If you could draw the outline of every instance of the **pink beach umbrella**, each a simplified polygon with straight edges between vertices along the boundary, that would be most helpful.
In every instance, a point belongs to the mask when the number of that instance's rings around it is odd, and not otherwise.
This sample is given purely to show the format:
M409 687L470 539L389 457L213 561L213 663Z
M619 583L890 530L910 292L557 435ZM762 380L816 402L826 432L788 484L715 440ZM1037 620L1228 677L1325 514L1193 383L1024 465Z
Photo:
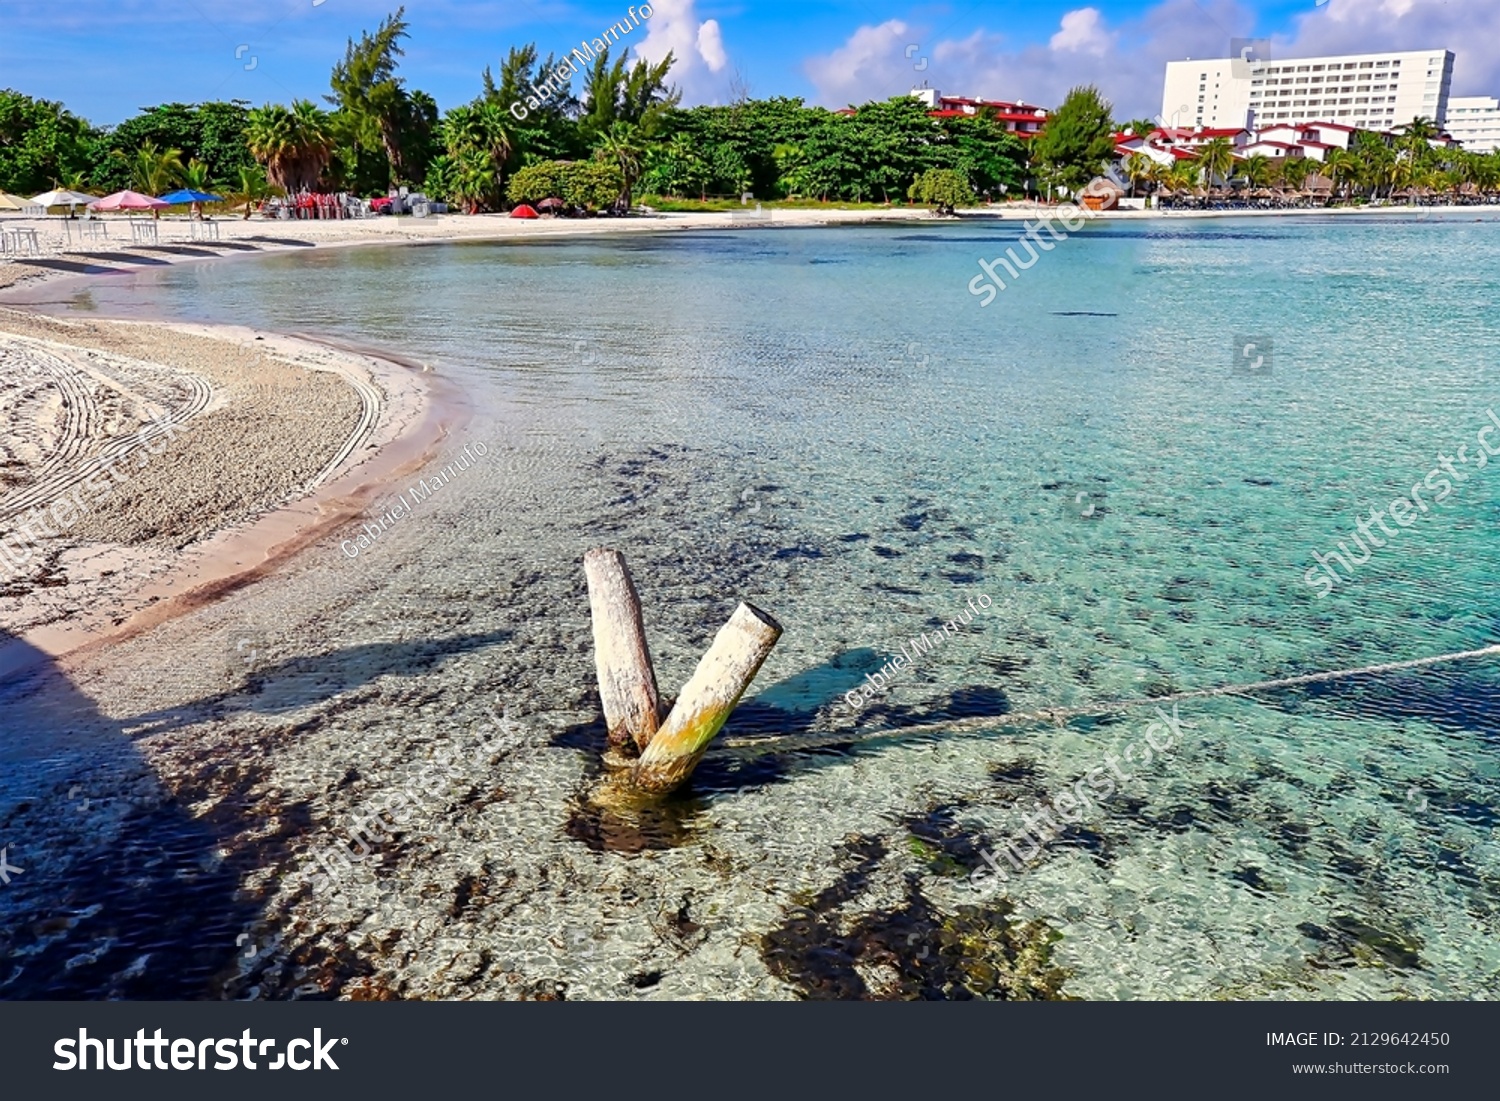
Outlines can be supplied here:
M162 200L129 190L123 190L107 196L89 204L90 208L97 211L146 210L154 210L166 208L170 205Z

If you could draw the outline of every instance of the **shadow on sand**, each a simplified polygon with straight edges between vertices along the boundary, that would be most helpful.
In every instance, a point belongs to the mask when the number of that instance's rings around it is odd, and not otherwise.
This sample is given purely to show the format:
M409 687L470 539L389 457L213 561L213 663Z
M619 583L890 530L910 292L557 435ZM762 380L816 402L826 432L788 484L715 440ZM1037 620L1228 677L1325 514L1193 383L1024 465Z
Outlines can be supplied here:
M245 684L179 707L122 719L104 714L48 657L22 641L0 632L0 668L20 671L0 675L0 849L4 849L6 882L0 878L0 999L199 999L224 997L241 974L236 959L258 947L259 931L279 924L266 906L264 871L290 871L297 847L319 826L305 801L271 803L265 792L275 789L265 745L252 746L236 759L179 739L172 747L172 775L160 775L137 745L141 725L159 732L248 712L272 714L321 702L383 676L416 676L433 669L447 656L480 648L509 637L501 632L413 643L361 645L252 672Z

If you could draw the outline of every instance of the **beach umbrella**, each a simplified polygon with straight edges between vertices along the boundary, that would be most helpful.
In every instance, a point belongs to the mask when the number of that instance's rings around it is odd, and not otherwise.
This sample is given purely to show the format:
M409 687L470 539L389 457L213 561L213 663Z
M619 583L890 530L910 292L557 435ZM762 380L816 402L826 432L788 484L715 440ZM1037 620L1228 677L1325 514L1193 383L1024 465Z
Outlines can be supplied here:
M538 212L529 205L523 204L518 206L510 212L510 217L522 219L535 219L539 217Z
M32 201L0 191L0 210L24 210L34 208L37 204Z
M193 204L207 202L224 202L223 197L210 193L189 189L182 189L159 197L160 201L169 205Z
M87 205L93 202L95 197L68 190L54 190L43 193L32 198L31 202L44 208Z
M164 201L129 190L123 190L97 200L89 201L90 209L101 211L138 210L156 210L172 205Z

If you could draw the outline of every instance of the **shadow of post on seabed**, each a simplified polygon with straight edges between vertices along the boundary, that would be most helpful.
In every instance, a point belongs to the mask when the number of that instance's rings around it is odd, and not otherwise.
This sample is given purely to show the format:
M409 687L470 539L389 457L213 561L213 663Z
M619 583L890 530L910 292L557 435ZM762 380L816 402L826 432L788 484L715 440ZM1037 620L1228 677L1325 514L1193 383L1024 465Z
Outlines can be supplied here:
M239 885L247 869L220 857L213 822L189 814L180 799L166 790L117 722L109 719L47 657L20 640L0 632L0 647L7 668L26 667L0 676L0 846L8 868L0 884L0 999L182 999L208 996L213 978L233 958L236 932L253 922L260 907L240 894Z
M319 701L387 674L421 675L448 655L509 638L508 631L413 643L360 645L315 657L300 657L254 675L252 682L289 680L289 690L257 697L240 688L177 707L121 720L108 717L48 657L27 643L0 631L0 847L6 861L0 883L0 999L210 999L224 997L245 931L266 920L264 899L243 888L252 873L291 862L290 845L315 827L307 802L283 803L256 814L271 766L264 751L229 760L220 753L203 753L165 783L137 747L142 723L154 734L241 711L274 712ZM275 832L264 830L273 813Z

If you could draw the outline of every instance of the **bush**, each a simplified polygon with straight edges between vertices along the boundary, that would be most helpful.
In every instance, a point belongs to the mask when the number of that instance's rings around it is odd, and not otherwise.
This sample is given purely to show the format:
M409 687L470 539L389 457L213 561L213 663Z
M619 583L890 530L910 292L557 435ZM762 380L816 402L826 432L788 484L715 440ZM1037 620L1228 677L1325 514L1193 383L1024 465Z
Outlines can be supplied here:
M909 188L909 197L914 201L935 206L939 213L952 213L955 207L961 205L974 205L974 192L965 175L952 169L930 169L917 178Z
M537 203L548 198L560 198L571 207L592 211L608 207L618 199L623 191L623 177L617 165L599 161L577 162L546 161L526 166L515 173L507 187L507 198L514 203Z

